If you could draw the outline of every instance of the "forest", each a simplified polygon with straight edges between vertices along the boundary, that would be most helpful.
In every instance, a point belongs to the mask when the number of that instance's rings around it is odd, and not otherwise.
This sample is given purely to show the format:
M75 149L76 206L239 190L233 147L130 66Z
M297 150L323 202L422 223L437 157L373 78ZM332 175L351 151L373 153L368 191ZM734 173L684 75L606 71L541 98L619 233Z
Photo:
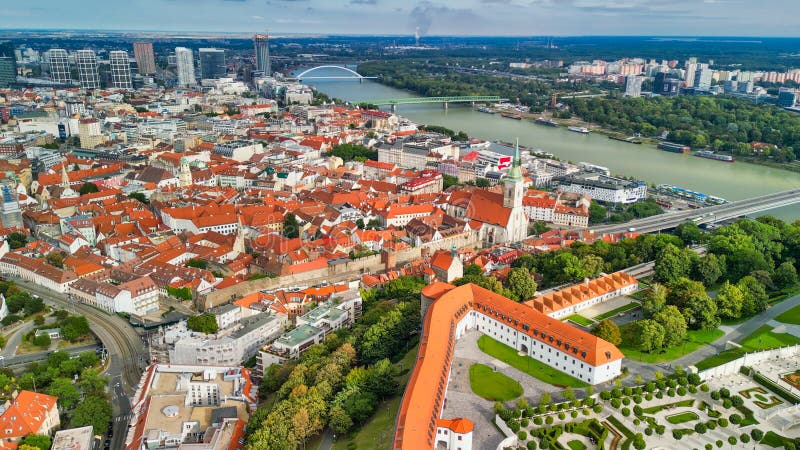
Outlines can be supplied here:
M772 156L778 162L788 162L796 159L795 149L800 149L800 116L770 105L753 103L747 100L716 96L680 96L676 97L636 98L579 98L566 100L575 115L586 121L595 123L614 130L630 134L639 133L644 136L655 136L665 131L669 132L667 139L673 142L688 145L698 150L707 146L717 151L730 152L737 155L753 155L752 142L762 142L775 145L779 148L765 148L761 156Z

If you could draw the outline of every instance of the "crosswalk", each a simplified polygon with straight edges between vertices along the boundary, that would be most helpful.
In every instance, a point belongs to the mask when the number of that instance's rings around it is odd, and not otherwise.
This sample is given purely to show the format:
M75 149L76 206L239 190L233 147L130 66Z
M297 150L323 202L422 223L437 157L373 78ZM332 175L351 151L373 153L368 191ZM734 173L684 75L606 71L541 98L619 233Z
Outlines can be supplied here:
M126 414L128 415L118 416L113 419L115 423L116 422L128 422L134 416L131 414Z

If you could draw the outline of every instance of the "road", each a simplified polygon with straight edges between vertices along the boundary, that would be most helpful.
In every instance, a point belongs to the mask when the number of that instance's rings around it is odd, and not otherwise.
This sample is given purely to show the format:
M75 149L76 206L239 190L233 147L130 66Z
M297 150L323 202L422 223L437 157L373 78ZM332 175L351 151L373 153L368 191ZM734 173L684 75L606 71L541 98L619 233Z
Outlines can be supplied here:
M0 363L0 366L5 367L9 367L16 366L46 359L53 351L48 350L39 352L32 353L9 357L5 357ZM61 350L71 355L76 355L88 351L94 351L99 347L95 344L90 344Z
M800 203L800 188L788 191L775 193L743 200L707 207L701 209L671 212L632 221L626 223L593 227L591 231L598 234L623 232L633 228L640 233L650 233L674 228L687 221L691 220L698 224L721 222L727 220L792 204Z
M48 304L86 317L90 324L92 331L105 346L109 357L109 365L106 373L111 381L111 398L114 414L111 448L115 450L124 448L124 441L127 433L128 421L123 419L130 417L131 405L128 397L133 395L139 382L142 371L149 363L149 358L141 337L125 320L118 316L106 313L85 305L67 300L65 295L57 293L36 284L12 277L13 281L31 293L38 295Z
M15 356L17 348L19 346L24 335L34 328L35 325L32 319L29 321L16 325L7 341L5 346L0 353L5 358L10 358Z

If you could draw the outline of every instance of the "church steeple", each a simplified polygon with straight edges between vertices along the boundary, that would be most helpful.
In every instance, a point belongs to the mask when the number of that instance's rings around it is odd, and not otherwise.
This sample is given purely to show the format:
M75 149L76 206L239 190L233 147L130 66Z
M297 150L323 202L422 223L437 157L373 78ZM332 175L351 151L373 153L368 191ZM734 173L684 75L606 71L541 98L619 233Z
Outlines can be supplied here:
M512 167L509 171L507 175L506 179L516 181L522 181L522 177L521 162L519 150L519 142L517 137L515 148L514 157L512 163Z
M78 193L73 190L70 185L70 182L68 174L66 170L67 163L65 162L62 166L62 187L61 198L73 198L78 197Z
M511 168L504 179L503 202L504 207L509 208L522 207L522 199L524 190L518 140L515 146L514 160Z

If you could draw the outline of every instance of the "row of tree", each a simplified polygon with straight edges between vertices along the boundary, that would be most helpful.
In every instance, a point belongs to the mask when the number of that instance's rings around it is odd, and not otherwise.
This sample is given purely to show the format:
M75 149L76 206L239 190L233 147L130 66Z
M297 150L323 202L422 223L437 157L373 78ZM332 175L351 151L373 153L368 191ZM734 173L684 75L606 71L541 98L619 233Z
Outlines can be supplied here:
M299 361L267 367L261 389L262 394L273 394L275 398L271 405L259 408L249 421L247 445L249 449L295 449L328 426L337 434L344 434L364 424L377 408L380 401L397 394L400 388L397 367L392 364L409 350L412 338L420 326L419 293L425 283L417 277L401 277L390 282L381 290L370 290L362 293L364 314L350 330L342 329L328 336L323 344L316 345L305 351Z

